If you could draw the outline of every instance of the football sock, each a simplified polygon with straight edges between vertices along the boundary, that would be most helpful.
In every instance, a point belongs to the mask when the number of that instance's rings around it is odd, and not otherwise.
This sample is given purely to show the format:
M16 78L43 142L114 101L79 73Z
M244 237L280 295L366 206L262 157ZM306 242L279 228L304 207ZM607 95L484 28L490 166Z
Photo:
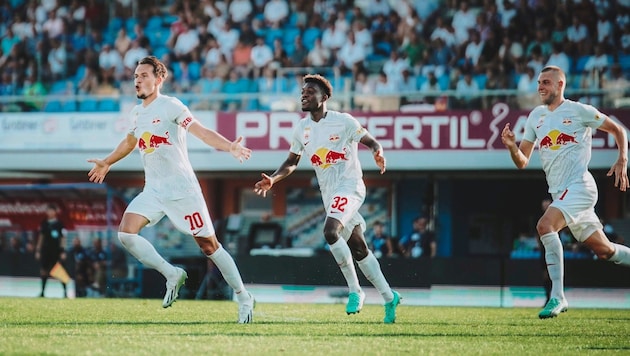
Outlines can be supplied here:
M564 274L563 257L563 248L559 238L559 234L556 232L551 232L539 237L545 249L545 257L548 273L552 283L551 298L565 299L563 281Z
M630 250L627 246L613 243L613 245L615 248L615 253L610 257L609 261L625 266L630 266Z
M390 287L381 270L380 265L378 261L371 251L368 250L368 255L363 259L357 262L358 265L362 272L365 276L374 286L382 296L386 303L391 302L394 298L393 292Z
M151 243L143 237L137 234L133 234L122 232L118 232L118 237L124 247L145 266L156 270L167 278L176 276L177 270L174 266L169 263L159 254Z
M248 300L250 296L246 293L242 293L246 291L239 271L231 255L221 246L215 251L215 252L207 257L211 259L220 271L228 285L233 289L239 302L244 302Z
M361 290L350 249L344 239L340 238L335 243L328 245L330 246L330 250L342 273L346 281L349 288L349 292L354 293L359 293Z

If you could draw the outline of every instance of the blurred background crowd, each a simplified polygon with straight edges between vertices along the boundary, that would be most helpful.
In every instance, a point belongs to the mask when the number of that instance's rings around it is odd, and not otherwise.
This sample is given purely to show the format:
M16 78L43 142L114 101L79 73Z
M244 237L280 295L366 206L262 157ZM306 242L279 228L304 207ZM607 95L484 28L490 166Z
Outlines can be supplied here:
M301 76L307 72L318 72L334 78L335 91L352 93L351 107L357 110L398 110L402 104L440 104L440 93L449 92L448 108L487 108L499 100L526 109L537 103L535 93L537 74L544 65L555 64L569 73L569 85L577 99L608 107L621 106L629 84L627 77L630 72L630 1L592 0L276 0L138 0L2 0L0 8L0 96L85 95L113 97L133 95L132 77L137 60L147 55L156 55L167 64L171 74L162 91L168 94L184 94L184 101L194 109L233 110L277 110L293 108L260 93L298 96ZM81 100L64 103L33 99L0 101L3 111L45 110L50 111L75 111L118 110L118 100L100 101ZM198 100L216 94L223 95L222 101ZM372 97L392 97L396 100L368 100Z

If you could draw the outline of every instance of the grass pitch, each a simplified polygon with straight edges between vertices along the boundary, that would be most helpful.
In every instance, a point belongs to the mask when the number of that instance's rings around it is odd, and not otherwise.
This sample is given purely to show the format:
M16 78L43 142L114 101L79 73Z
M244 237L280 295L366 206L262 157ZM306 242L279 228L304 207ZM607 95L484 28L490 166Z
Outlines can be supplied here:
M179 300L170 308L162 309L161 300L129 299L72 299L0 298L0 355L58 354L63 355L197 355L201 354L298 355L364 355L437 354L441 355L484 354L518 355L523 354L573 354L583 352L607 352L630 353L630 310L600 309L572 309L555 319L541 320L537 318L538 308L480 308L399 306L397 323L390 325L382 324L383 306L366 305L360 314L347 316L343 304L257 304L252 325L236 325L237 306L235 302Z

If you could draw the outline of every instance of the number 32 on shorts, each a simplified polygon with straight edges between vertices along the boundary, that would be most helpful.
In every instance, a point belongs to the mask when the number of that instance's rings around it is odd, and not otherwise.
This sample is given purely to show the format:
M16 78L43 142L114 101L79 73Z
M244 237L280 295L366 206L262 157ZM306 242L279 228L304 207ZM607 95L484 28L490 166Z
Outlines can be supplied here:
M332 202L330 208L331 208L331 212L344 212L345 208L348 203L348 201L347 197L338 196L334 196L336 197L333 197Z

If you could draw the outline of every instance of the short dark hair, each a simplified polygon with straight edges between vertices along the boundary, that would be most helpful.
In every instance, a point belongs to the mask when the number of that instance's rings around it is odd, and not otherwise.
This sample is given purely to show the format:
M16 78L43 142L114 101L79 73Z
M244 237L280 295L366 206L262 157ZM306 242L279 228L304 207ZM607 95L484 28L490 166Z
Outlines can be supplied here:
M152 66L153 68L153 72L155 76L164 79L166 79L168 75L168 71L164 63L161 62L157 57L153 56L147 56L138 61L138 65L144 64L148 64Z
M305 83L314 83L319 86L322 91L326 94L328 98L332 98L333 89L331 84L326 78L321 75L317 74L308 74L303 77L304 84Z

